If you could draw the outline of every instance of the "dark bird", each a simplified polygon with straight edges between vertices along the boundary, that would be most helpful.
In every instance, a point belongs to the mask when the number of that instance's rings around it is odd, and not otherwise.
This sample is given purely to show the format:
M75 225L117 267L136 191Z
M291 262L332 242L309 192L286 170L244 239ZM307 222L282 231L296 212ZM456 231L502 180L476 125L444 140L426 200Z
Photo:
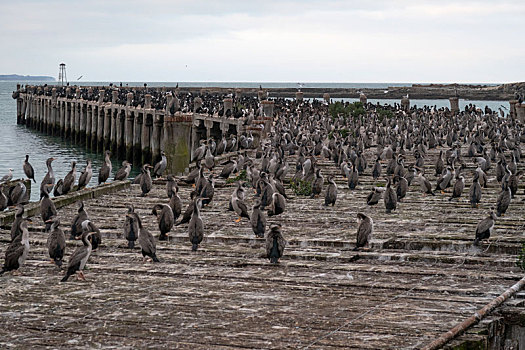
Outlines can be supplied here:
M192 251L197 251L198 245L202 242L204 235L204 230L203 223L202 219L200 215L199 202L202 201L202 198L198 197L194 199L194 206L192 214L188 227L188 234L190 241L192 245Z
M497 200L496 209L496 215L499 217L503 216L506 212L510 204L511 200L511 193L510 189L508 185L508 180L503 180L502 189L498 196Z
M24 172L28 179L32 179L36 184L36 181L34 177L34 170L32 166L29 162L29 155L24 156L26 157L23 163L23 168Z
M138 240L141 247L141 252L144 258L148 257L154 262L161 262L156 255L156 243L155 239L151 233L147 229L143 227L142 222L139 216L135 212L131 212L126 214L126 216L132 217L132 221L137 223L139 228L138 235Z
M98 183L99 185L106 182L110 175L112 170L112 165L110 157L111 153L110 151L106 151L105 154L105 159L99 171L98 179Z
M73 253L70 258L68 264L66 275L62 278L61 282L66 282L69 278L73 274L77 273L77 279L85 280L85 277L83 271L86 264L92 251L92 247L91 238L95 233L93 232L89 232L86 230L81 237L83 245L78 247Z
M474 172L473 182L469 190L469 203L470 201L472 208L476 207L477 208L480 201L481 201L482 191L481 186L479 182L479 174L476 172Z
M492 207L491 210L488 217L487 217L479 222L476 228L476 235L474 243L477 246L481 240L489 239L492 232L495 224L496 216L494 212Z
M373 220L365 214L357 213L357 219L358 227L356 235L356 247L353 249L356 250L363 248L368 248L371 237L373 233Z
M196 191L192 191L190 195L190 200L191 200L186 209L181 220L177 224L176 222L175 226L180 226L178 225L184 224L189 222L192 216L194 204L193 203L194 199L197 195Z
M72 169L68 173L64 179L62 189L62 194L67 194L73 188L76 178L76 163L74 160L72 163Z
M202 205L205 206L209 205L213 199L215 190L215 182L214 175L210 174L208 179L203 187L200 192L200 196L202 199Z
M52 166L52 161L56 160L54 158L49 158L46 160L46 164L48 171L45 176L41 183L40 188L40 198L42 198L42 194L44 190L44 188L47 188L46 185L51 184L54 186L55 182L55 177L54 172Z
M187 184L194 184L196 180L196 179L199 175L201 166L200 161L197 161L196 163L196 167L184 178L181 179L181 181Z
M266 219L264 213L260 208L261 204L260 200L257 200L253 206L252 207L252 213L250 219L251 226L253 231L257 238L258 237L264 237L265 229L266 231Z
M89 219L82 222L82 232L83 234L87 232L93 233L90 240L92 246L92 250L95 251L101 243L101 235L100 231L96 225L91 221Z
M63 193L63 179L59 179L54 187L53 194L54 197L58 197L62 195ZM42 198L43 194L43 192L41 195Z
M315 174L315 178L312 184L312 191L311 198L317 197L321 194L324 183L324 177L320 174L321 169L317 168Z
M328 185L326 190L325 199L325 206L329 206L330 205L334 206L337 199L337 188L336 184L332 175L331 175L329 176L328 177Z
M124 160L122 164L122 166L117 172L114 177L114 181L122 181L127 179L131 171L131 168L132 164L125 160Z
M23 204L28 202L27 189L26 185L21 181L14 186L9 190L9 194L8 201L9 202L13 205Z
M243 219L241 218L244 217L250 219L250 216L249 216L247 207L243 200L244 196L244 189L242 186L241 182L238 181L236 187L233 192L231 200L232 207L235 212L239 217L235 222L239 222Z
M408 182L405 177L397 175L395 175L394 179L394 183L397 183L396 192L398 202L401 202L405 197L407 193L409 187Z
M276 264L282 256L286 245L286 241L283 237L281 230L281 226L278 224L271 226L270 231L266 238L266 255L272 264Z
M77 209L77 214L74 218L71 226L70 235L70 239L79 239L82 234L82 222L83 222L88 219L88 215L85 209L83 201L80 201L78 211Z
M49 255L52 263L54 263L59 267L61 267L65 251L66 244L64 232L59 228L60 223L59 219L55 218L51 223L50 232L47 241L47 246Z
M160 233L159 240L161 241L168 240L168 234L173 227L175 222L174 220L172 208L169 205L157 204L152 208L152 214L157 217L158 225Z
M167 159L164 151L162 151L161 154L161 160L155 164L153 172L154 176L158 177L162 177L163 174L167 167Z
M29 232L27 227L27 223L32 221L25 219L20 222L20 228L21 234L15 239L10 243L5 252L5 259L3 267L0 271L0 275L4 273L4 272L17 270L24 264L29 252Z
M435 195L433 191L432 192L432 187L429 181L425 178L423 173L422 171L418 171L418 179L420 186L421 189L423 193L423 195L428 194L432 195L433 196Z
M449 200L450 201L455 198L460 198L463 192L465 185L464 181L464 177L458 172L455 183L454 182L453 192Z
M93 174L92 167L92 161L88 159L86 167L79 177L78 186L78 190L80 190L84 188L88 185L91 180Z
M150 174L150 170L152 167L148 164L144 164L141 171L141 177L140 182L141 192L142 190L141 196L144 197L151 191L153 183L152 184L152 179Z
M125 217L124 230L124 236L128 243L128 248L133 249L135 245L135 241L138 239L139 233L139 227L138 222L135 215L130 215L134 213L134 205L130 204L126 206L128 210Z
M237 162L234 160L230 160L225 163L223 163L224 166L219 176L222 178L227 179L230 175L231 173L239 171L237 169Z
M45 224L45 232L47 232L51 229L52 218L56 217L57 213L56 207L51 199L50 199L48 191L51 189L52 185L48 184L44 190L42 199L40 201L40 213L42 220Z
M273 192L269 210L268 212L268 216L273 216L282 214L285 210L286 204L286 199L281 194L277 192Z
M397 196L393 188L391 188L391 181L389 177L387 177L386 180L387 182L385 190L383 197L384 202L386 211L385 212L390 214L392 210L396 210L397 206Z
M174 221L176 221L180 215L182 211L182 203L181 199L178 194L178 187L176 183L171 175L168 175L168 182L167 184L168 196L170 199L169 204L172 209L174 218ZM170 177L172 179L172 183L170 186Z
M367 204L370 205L376 205L382 197L384 192L384 188L380 187L374 187L367 197Z
M8 206L8 199L4 193L4 188L1 184L0 186L0 212L4 211Z

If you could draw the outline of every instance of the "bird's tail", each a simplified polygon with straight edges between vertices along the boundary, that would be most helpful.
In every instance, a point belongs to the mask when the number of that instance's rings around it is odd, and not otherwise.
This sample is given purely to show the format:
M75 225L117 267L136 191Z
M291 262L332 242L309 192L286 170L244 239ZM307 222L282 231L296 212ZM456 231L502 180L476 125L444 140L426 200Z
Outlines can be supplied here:
M128 248L130 249L134 249L135 243L135 241L134 240L130 240L129 242L128 240Z
M34 181L35 184L36 182L35 178L31 179Z
M501 217L502 213L501 211L497 210L496 215L498 216L496 217Z
M62 259L54 259L55 264L59 267L61 267L63 262Z
M476 238L473 244L475 245L473 246L479 246L479 240L480 239Z
M270 261L272 264L276 264L278 262L278 258L276 256L272 256L270 259Z
M435 193L432 191L430 191L430 194L433 196L435 196Z
M160 261L156 255L157 254L153 254L152 257L153 262L160 262Z
M71 275L72 274L67 273L66 274L61 280L61 282L66 282Z
M192 245L192 251L197 251L198 247L198 244L194 243Z

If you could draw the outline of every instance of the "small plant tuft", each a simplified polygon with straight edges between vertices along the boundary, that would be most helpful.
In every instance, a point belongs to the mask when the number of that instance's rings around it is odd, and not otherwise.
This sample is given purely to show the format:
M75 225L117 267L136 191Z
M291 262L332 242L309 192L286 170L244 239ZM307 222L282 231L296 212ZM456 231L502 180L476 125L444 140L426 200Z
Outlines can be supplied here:
M241 170L237 176L232 178L228 178L226 181L227 184L231 184L236 182L239 181L247 181L247 171L245 170Z
M290 183L291 188L295 195L310 196L312 193L312 185L310 182L303 180L292 180Z

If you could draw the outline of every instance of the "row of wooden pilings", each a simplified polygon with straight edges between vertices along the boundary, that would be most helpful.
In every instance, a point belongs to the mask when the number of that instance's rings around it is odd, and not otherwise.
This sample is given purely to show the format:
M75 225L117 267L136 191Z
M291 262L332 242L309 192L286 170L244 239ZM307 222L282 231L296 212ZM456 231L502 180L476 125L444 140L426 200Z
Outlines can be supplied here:
M167 106L165 110L154 109L151 105L151 95L145 94L144 106L135 107L131 105L133 94L128 92L126 105L117 104L118 90L112 90L112 102L103 102L104 90L99 90L100 97L99 101L88 101L81 98L78 90L73 98L57 97L56 88L42 87L27 89L23 93L19 87L13 95L17 102L17 123L49 135L56 136L97 153L102 153L108 150L118 159L127 160L138 166L146 163L153 164L160 159L161 151L165 152L168 159L168 171L175 174L183 173L188 166L193 150L197 148L200 140L212 137L218 140L224 135L239 135L245 131L253 135L255 147L259 144L260 138L266 135L271 125L274 105L273 101L263 101L263 107L267 120L255 120L253 126L244 126L244 119L213 117L205 114L177 112L173 114L168 111L176 99L173 95L167 94ZM224 103L225 108L232 109L233 100L225 98ZM51 88L51 96L45 95ZM198 97L197 104L203 104Z

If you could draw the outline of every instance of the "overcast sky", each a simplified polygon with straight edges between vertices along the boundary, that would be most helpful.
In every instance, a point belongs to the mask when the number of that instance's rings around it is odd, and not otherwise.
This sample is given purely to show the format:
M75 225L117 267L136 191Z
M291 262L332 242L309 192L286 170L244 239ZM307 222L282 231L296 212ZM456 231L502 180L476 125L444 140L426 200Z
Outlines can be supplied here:
M173 1L167 0L33 1L18 0L0 2L0 74L58 75L59 62L66 62L69 81L83 75L82 81L232 81L289 82L500 82L525 81L525 0L505 1L361 1Z

